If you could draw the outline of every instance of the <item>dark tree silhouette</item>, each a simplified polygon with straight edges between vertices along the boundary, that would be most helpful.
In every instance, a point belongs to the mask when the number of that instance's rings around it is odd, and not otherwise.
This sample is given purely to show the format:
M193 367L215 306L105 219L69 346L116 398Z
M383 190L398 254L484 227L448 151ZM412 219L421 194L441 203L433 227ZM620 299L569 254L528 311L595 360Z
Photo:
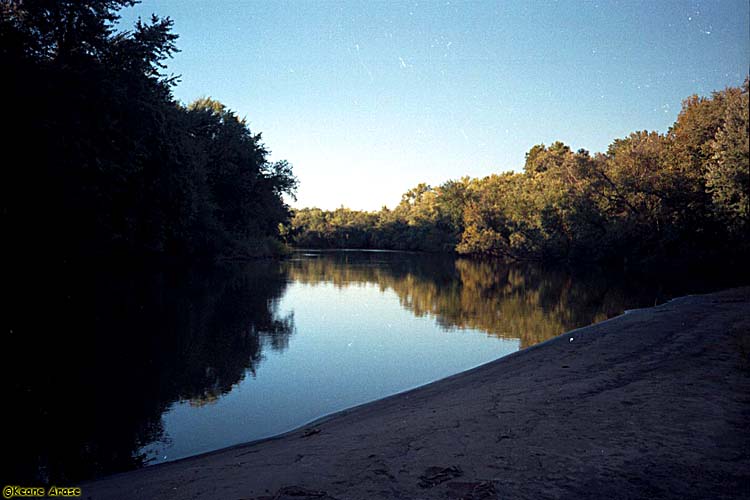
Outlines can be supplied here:
M5 119L12 127L4 137L7 156L2 173L2 214L13 256L40 255L79 256L117 252L213 257L220 256L245 256L277 250L278 225L290 216L281 194L293 194L297 184L287 163L270 164L259 134L252 134L246 124L216 101L202 100L187 108L174 101L171 90L176 77L164 75L165 62L177 49L170 19L153 16L147 23L139 20L131 31L116 31L117 9L134 4L131 0L37 1L4 0L0 6L0 65L11 70L1 84L8 103Z

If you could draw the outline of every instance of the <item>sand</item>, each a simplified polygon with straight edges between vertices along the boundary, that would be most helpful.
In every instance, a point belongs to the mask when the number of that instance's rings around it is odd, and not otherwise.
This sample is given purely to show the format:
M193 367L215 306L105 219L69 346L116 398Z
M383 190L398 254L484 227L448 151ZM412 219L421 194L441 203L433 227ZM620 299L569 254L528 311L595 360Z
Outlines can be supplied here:
M684 297L654 308L636 310L599 324L569 332L544 343L474 369L404 393L360 406L275 438L118 475L82 484L84 499L317 499L432 498L497 499L750 498L750 369L747 352L750 348L750 288L740 288L708 295Z

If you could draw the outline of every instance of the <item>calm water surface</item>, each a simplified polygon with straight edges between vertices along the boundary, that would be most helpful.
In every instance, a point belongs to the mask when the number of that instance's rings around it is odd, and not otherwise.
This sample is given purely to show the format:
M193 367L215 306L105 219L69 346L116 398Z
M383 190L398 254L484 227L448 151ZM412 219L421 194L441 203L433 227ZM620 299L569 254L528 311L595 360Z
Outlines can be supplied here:
M677 295L709 291L732 283L718 276L639 280L597 272L577 274L426 255L384 252L296 252L292 259L228 265L209 269L73 269L66 267L39 276L22 271L16 300L8 304L10 327L6 352L33 353L33 364L16 357L3 381L17 408L5 446L17 460L4 481L74 481L185 457L281 433L328 414L424 384L472 368L577 327L601 321L635 307L650 306Z

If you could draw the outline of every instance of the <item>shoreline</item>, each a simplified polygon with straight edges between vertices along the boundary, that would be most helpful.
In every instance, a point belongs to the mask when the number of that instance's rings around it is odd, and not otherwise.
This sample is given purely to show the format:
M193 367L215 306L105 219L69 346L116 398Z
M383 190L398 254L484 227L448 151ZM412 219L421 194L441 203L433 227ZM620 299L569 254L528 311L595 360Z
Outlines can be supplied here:
M618 498L648 497L669 498L738 498L750 496L750 441L745 430L750 409L750 373L742 346L750 326L750 286L711 294L681 297L652 308L630 310L620 316L570 332L461 373L375 401L324 416L286 433L81 484L85 498L235 498L239 499L328 498Z

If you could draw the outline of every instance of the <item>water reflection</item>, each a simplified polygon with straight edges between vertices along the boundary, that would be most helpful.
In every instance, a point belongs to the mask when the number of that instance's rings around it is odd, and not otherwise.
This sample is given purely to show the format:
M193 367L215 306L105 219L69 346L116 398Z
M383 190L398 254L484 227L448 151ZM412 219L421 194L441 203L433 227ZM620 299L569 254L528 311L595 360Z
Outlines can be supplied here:
M538 343L575 328L607 319L629 308L646 306L663 301L669 294L659 282L627 281L625 277L597 272L573 274L558 270L546 270L532 266L507 265L499 262L447 258L443 256L394 254L373 252L360 253L322 252L313 257L297 258L285 263L291 281L305 283L329 282L340 287L369 283L377 284L381 290L391 289L398 294L401 305L417 316L432 315L443 328L479 329L491 335L507 339L519 339L521 348Z
M233 398L235 415L263 415L295 425L348 404L385 395L431 379L402 382L417 351L426 377L493 359L475 356L492 356L498 348L477 343L478 337L515 340L500 345L527 347L577 327L603 320L630 308L648 306L676 295L708 291L743 279L714 273L709 279L686 272L679 276L639 279L610 272L572 273L428 255L378 252L318 252L307 255L300 252L290 259L201 269L166 266L157 268L115 269L92 265L14 270L6 281L3 350L3 395L8 397L3 454L13 461L1 471L3 484L71 482L143 466L150 458L148 450L163 450L174 436L195 431L197 414L242 385L245 399ZM318 310L309 312L313 303L335 315L372 306L366 323L355 327L327 321ZM257 404L262 384L266 395L284 393L288 400L267 412ZM202 427L243 426L235 435L271 427L255 422L204 422ZM353 350L332 343L337 339L350 338L361 333L358 358L343 359ZM164 427L173 407L180 406L181 434ZM274 365L267 364L270 381L261 383L264 354L273 353ZM466 330L467 336L443 338L427 330L448 331ZM369 361L379 376L355 373ZM332 371L322 365L333 356L338 364ZM299 339L298 350L290 344L290 340ZM394 308L389 308L391 294L395 294ZM295 318L295 309L308 316ZM356 371L342 375L341 367ZM215 442L214 448L233 443ZM348 293L330 294L331 288ZM307 390L310 380L320 380Z
M65 266L40 273L36 270L20 274L15 280L4 341L8 374L3 380L5 396L9 394L14 406L3 455L14 458L11 466L2 469L4 483L73 481L142 466L146 459L140 448L151 442L168 439L162 427L161 413L174 401L187 400L196 405L204 405L219 398L260 365L265 349L284 350L294 329L293 316L279 317L274 308L287 283L276 262L246 266L227 266L217 269L99 269Z

